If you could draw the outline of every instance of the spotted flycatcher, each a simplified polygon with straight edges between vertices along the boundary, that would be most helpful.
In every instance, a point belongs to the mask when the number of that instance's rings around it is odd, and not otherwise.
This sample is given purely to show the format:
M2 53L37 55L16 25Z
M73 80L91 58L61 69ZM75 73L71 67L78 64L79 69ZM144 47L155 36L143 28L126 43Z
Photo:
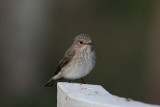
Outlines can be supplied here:
M93 68L94 68L96 60L95 51L94 52L92 41L88 34L81 34L77 36L76 36L73 43L67 51L66 51L64 56L60 62L56 71L53 77L43 86L48 87L52 86L55 81L64 78L70 80L68 81L75 79L81 79L83 83L85 83L82 78L83 77L90 73Z

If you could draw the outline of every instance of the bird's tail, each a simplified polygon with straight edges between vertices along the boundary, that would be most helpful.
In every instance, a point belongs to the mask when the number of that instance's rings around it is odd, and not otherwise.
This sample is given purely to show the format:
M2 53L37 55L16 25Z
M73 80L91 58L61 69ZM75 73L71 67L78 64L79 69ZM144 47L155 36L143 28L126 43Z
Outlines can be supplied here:
M56 81L52 78L43 86L46 87L51 87L55 82Z

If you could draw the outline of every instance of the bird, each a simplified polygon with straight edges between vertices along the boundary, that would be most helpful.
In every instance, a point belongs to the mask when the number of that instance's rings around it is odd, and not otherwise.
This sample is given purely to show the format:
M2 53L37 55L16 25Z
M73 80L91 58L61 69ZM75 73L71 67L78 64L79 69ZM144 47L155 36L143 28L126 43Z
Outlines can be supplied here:
M70 80L80 79L85 85L85 80L84 82L83 77L90 73L94 67L96 62L96 57L95 50L93 48L93 43L89 35L87 34L80 34L76 36L72 44L69 48L65 53L64 57L61 59L59 63L56 71L53 76L44 86L45 87L51 87L55 82L56 81L61 79L65 79L69 80L70 83L72 81Z

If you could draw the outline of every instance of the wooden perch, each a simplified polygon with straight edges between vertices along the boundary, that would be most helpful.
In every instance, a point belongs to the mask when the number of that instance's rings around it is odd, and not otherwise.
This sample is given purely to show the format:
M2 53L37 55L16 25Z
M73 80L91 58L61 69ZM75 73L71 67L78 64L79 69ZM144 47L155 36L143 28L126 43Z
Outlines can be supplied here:
M102 86L98 85L83 84L77 83L71 83L59 82L57 85L58 90L57 99L57 107L160 107L160 105L155 105L143 103L144 102L135 101L130 98L125 98L116 96L111 94L105 90Z

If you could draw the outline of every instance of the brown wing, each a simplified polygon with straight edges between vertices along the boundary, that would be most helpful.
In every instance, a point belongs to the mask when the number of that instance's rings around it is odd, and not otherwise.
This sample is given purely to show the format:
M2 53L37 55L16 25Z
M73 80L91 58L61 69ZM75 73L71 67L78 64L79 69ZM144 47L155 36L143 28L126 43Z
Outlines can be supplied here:
M75 50L71 48L72 49L68 49L65 54L65 55L61 61L60 62L56 71L54 75L58 74L59 71L66 65L71 61L75 54Z

